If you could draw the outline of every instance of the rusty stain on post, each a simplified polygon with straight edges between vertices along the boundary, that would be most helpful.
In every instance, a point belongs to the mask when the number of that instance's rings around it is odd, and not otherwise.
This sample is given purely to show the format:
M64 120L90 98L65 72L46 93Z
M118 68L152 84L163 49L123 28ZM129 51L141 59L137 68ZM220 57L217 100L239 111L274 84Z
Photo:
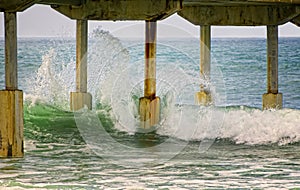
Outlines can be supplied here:
M4 13L5 25L5 81L6 89L9 90L16 90L18 87L17 76L18 78L17 71L17 25L16 12L6 12Z
M154 99L156 95L156 40L157 26L157 22L155 21L146 21L145 34L145 38L146 42L145 43L145 71L144 92L144 96L147 98Z
M209 82L210 80L210 66L211 60L210 56L211 42L211 26L209 25L204 25L200 26L200 77L201 79ZM208 87L205 87L203 83L201 84L200 85L200 91L195 93L195 103L199 105L208 105L212 103L212 99L210 91Z
M267 92L270 93L277 94L278 92L278 26L276 25L268 26L267 27Z
M139 98L139 110L140 118L141 124L140 122L141 129L151 130L155 130L154 126L158 124L160 119L160 98L156 96L156 44L157 22L155 21L146 21L145 25L145 68L144 93L144 97Z
M87 24L88 26L88 21L86 20L77 20L76 41L76 91L86 93L87 91L87 43L88 29Z

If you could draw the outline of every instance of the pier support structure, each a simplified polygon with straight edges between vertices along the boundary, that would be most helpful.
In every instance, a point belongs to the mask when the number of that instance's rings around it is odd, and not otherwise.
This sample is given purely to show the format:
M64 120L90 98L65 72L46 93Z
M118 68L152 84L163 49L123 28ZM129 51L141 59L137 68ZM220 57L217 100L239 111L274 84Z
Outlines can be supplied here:
M282 108L282 93L278 93L278 26L276 25L268 25L267 28L267 93L263 94L263 109L277 108L278 109Z
M22 90L18 90L17 59L17 23L16 12L4 12L5 28L5 90L0 90L0 157L6 158L11 157L23 157L24 153L23 148L23 94Z
M210 59L211 53L210 55L211 45L211 26L209 25L204 25L200 26L200 75L201 79L209 82L210 80L210 65L211 61ZM200 105L207 105L211 103L212 101L211 94L209 90L204 84L200 84L200 91L195 93L195 102Z
M139 101L139 109L141 125L141 129L151 129L151 127L159 123L160 115L160 98L156 96L156 41L157 25L157 21L146 21L145 25L145 66L144 71L145 69L144 90L144 97L141 97Z
M92 98L91 94L87 92L87 58L88 26L88 21L86 20L77 20L76 27L77 27L76 32L76 92L71 92L70 95L70 107L72 111L75 111L84 108L86 105L88 109L92 109Z

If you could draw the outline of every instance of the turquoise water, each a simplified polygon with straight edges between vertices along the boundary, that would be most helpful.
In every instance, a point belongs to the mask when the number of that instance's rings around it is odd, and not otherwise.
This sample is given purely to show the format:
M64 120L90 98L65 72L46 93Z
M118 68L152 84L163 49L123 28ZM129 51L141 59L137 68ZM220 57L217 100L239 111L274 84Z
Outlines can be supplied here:
M300 38L279 38L279 91L283 93L284 109L261 111L262 94L266 92L266 39L212 39L212 67L211 84L199 79L199 41L195 39L159 39L157 51L157 94L162 100L162 120L156 132L146 133L136 133L139 123L137 111L138 98L143 95L143 81L144 49L143 40L118 39L102 31L96 31L90 39L88 56L89 64L88 91L93 94L93 111L82 110L75 114L69 111L69 92L75 90L75 39L21 38L18 43L19 88L24 90L25 96L24 114L25 148L25 157L21 159L0 159L0 184L3 188L66 189L247 189L300 189L300 69ZM194 94L198 89L201 81L211 88L215 102L215 106L201 107L194 105ZM4 86L4 65L0 64L0 87ZM3 39L0 43L0 62L4 63Z

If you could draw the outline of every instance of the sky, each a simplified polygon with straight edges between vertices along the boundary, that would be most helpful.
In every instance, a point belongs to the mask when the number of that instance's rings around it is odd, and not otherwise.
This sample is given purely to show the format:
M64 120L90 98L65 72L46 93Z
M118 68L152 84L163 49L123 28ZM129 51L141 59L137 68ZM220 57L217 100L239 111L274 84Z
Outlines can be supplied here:
M18 13L18 18L17 22L18 34L19 37L75 37L75 32L76 22L61 14L52 9L50 6L44 5L35 5L22 12ZM104 30L111 32L114 36L122 38L139 38L144 36L144 21L89 21L89 34L96 28L100 27ZM195 26L176 14L175 14L162 21L158 21L158 37L168 37L172 38L177 37L199 37L199 26ZM246 27L218 26L212 26L212 38L223 37L239 38L250 37L266 38L266 26ZM288 23L279 27L279 37L300 37L300 28L291 23ZM0 13L0 37L4 37L4 24L3 13Z

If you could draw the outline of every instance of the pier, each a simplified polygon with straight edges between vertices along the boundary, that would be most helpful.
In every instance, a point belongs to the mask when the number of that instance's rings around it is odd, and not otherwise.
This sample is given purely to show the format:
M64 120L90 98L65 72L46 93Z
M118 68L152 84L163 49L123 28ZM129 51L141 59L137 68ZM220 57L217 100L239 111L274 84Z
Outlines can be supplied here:
M92 109L92 96L87 90L87 73L88 61L86 55L88 48L88 20L110 20L114 21L125 20L145 20L145 33L144 96L139 99L139 110L142 129L149 129L159 123L160 113L160 99L156 94L156 41L157 21L162 20L176 13L193 24L199 26L200 34L200 65L199 78L210 81L210 74L211 26L266 26L267 32L267 54L266 93L262 95L262 109L282 109L283 94L278 91L278 45L278 26L290 22L300 27L300 0L108 0L0 0L0 11L4 12L5 46L5 89L0 91L0 158L24 157L23 140L23 92L18 88L17 63L17 12L24 11L35 4L45 4L62 14L76 21L76 92L70 92L70 110L75 111L83 108ZM213 99L209 90L203 84L199 84L199 91L195 92L195 103L201 105L208 105L213 104Z

